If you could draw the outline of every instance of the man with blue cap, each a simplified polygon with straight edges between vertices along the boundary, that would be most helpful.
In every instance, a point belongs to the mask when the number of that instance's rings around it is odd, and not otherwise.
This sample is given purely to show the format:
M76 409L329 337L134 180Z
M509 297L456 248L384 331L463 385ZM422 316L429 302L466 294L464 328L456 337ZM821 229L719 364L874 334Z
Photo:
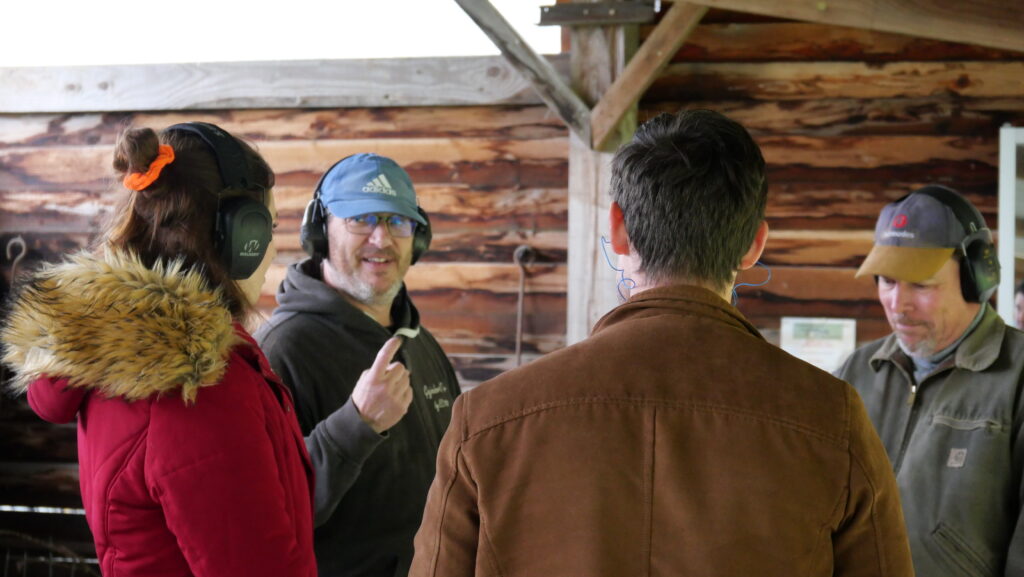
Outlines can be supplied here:
M1024 333L1006 326L988 303L999 282L999 267L991 234L980 212L962 195L944 186L928 185L886 206L877 221L874 246L856 274L874 276L880 301L893 333L856 350L836 374L857 388L895 469L916 574L931 577L970 575L1024 576L1024 482Z
M297 414L315 470L315 548L320 576L406 576L413 553L413 543L434 471L439 442L450 420L452 403L460 391L453 368L435 338L420 325L419 314L404 286L405 274L429 246L431 231L428 216L418 205L411 178L394 160L375 154L358 154L341 159L323 175L305 212L299 239L310 258L290 266L277 294L279 306L255 335L274 369L293 390Z

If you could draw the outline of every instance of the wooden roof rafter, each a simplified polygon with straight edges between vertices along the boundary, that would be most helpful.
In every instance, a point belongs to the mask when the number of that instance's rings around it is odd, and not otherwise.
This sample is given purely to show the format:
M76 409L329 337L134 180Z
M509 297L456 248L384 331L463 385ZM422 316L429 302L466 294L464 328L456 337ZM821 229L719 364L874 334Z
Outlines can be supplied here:
M456 0L457 3L499 49L510 65L529 80L543 101L562 119L565 124L585 142L590 142L590 109L557 73L548 61L534 51L529 45L488 0Z
M675 2L613 83L592 109L562 80L545 59L537 55L488 0L455 0L495 44L513 67L530 80L542 99L582 141L588 143L593 150L600 150L607 146L621 120L668 63L707 11L706 7L687 2Z

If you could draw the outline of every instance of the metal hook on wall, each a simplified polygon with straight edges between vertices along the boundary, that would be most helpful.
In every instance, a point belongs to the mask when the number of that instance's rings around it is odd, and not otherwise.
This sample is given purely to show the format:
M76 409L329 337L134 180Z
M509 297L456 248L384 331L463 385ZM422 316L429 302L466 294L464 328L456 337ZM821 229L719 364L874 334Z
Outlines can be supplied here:
M517 306L516 336L515 343L515 366L520 367L521 363L523 334L524 312L525 284L527 273L526 269L528 265L533 263L537 255L537 251L528 245L520 245L515 250L513 254L513 262L520 267L520 277Z
M27 246L23 238L19 235L18 235L8 241L5 251L7 260L12 261L11 268L11 275L12 283L17 273L17 266L27 253ZM15 247L21 247L19 252L16 257L12 255L12 249Z

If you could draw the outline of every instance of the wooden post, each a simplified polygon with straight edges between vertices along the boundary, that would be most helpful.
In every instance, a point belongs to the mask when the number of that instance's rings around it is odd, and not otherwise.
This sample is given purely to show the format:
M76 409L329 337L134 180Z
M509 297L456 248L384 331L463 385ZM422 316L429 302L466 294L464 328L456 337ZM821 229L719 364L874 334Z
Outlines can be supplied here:
M567 344L578 342L587 336L597 320L618 304L616 290L617 275L609 266L602 251L601 236L607 237L610 200L608 193L612 153L591 150L591 143L571 134L570 139L569 166L569 223L568 253ZM623 70L637 43L637 26L632 25L612 27L579 27L571 30L571 82L574 90L590 107L595 104ZM636 107L634 103L607 141L607 150L614 150L622 140L630 138L636 126ZM608 250L611 261L617 265L617 258Z

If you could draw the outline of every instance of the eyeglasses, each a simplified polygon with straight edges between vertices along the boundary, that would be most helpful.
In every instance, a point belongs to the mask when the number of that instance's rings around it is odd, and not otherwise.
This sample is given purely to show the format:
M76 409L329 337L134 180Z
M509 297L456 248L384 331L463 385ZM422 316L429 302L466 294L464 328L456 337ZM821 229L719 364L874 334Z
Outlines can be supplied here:
M344 219L347 231L355 234L366 235L370 235L379 224L385 224L389 233L394 237L402 238L412 236L416 222L405 216L390 214L365 214Z

